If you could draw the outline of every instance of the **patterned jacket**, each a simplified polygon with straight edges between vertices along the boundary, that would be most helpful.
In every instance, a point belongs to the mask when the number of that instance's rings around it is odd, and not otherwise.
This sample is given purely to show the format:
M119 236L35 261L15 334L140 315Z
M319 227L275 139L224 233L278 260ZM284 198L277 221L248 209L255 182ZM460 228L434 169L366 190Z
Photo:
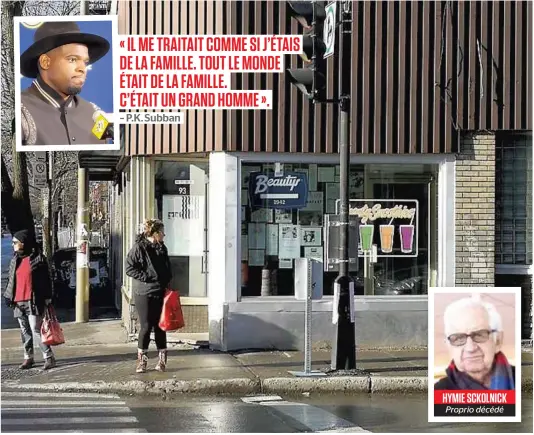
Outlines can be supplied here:
M94 104L78 96L70 96L66 101L39 77L30 86L21 93L21 111L22 145L79 145L106 144L106 140L99 140L91 131L94 125L93 114L100 109Z
M32 296L31 305L33 314L42 314L44 310L45 300L53 298L53 283L50 268L47 259L42 253L34 251L30 256L30 263L32 278ZM4 298L13 301L15 296L16 282L16 271L22 260L15 254L10 263L6 287L3 294Z

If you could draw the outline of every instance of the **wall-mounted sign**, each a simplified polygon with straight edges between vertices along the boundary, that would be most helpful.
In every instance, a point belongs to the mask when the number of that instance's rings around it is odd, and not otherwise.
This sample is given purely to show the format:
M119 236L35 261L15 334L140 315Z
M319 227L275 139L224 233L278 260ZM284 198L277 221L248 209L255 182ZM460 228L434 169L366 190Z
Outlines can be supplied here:
M280 176L276 176L274 172L252 172L249 178L249 190L250 202L252 207L287 209L298 209L306 207L307 203L308 189L307 177L304 173L294 172L286 172Z
M350 200L349 215L358 217L360 221L358 243L359 256L370 256L375 244L377 248L377 257L418 257L418 201L397 199L391 200L372 200L360 199Z

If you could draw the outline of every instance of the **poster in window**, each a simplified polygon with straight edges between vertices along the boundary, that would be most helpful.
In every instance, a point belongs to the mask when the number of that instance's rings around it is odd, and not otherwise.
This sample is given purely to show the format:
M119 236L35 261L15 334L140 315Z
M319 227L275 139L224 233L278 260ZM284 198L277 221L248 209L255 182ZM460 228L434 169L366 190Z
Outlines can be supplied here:
M323 248L321 247L305 247L304 250L304 257L307 258L315 260L321 262L323 262Z
M241 203L243 206L247 206L248 204L248 189L243 189L241 192Z
M200 256L204 255L205 228L205 197L197 195L163 195L162 212L166 235L166 245L170 256Z
M249 252L248 257L249 255L248 264L250 266L261 266L263 267L265 263L265 251L262 249L250 249Z
M293 267L293 260L291 259L284 259L280 258L279 261L279 269L292 269Z
M309 166L308 179L309 192L317 191L317 186L318 168L317 164L310 164Z
M289 225L285 224L280 226L279 231L279 258L300 258L300 225Z
M318 170L318 182L326 183L329 182L334 182L335 178L335 168L333 167L319 167Z
M326 200L329 201L335 201L340 198L340 187L338 183L327 183L326 186Z
M298 210L298 223L302 226L323 226L323 211L302 211Z
M300 233L301 235L301 246L322 246L322 229L319 227L301 227Z
M306 207L305 207L300 210L307 211L318 211L322 212L324 207L323 202L324 196L323 192L318 191L320 192L309 192L308 194L307 203Z
M262 170L260 166L242 166L241 170L242 174L242 188L245 189L248 187L249 183L249 179L250 173L254 172L258 172Z
M248 237L249 249L265 249L265 233L266 225L263 223L248 223Z
M271 223L273 220L273 211L272 209L264 208L260 208L262 209L258 209L251 212L251 221L256 222Z
M290 210L279 209L275 209L275 222L278 223L291 223L293 222L292 217L292 211Z
M336 200L328 200L326 203L326 213L329 214L335 214L336 212Z
M243 261L247 261L248 259L248 236L246 235L242 235L241 238L241 258Z
M267 227L266 250L266 255L271 256L278 256L278 240L279 226L276 224L268 224Z

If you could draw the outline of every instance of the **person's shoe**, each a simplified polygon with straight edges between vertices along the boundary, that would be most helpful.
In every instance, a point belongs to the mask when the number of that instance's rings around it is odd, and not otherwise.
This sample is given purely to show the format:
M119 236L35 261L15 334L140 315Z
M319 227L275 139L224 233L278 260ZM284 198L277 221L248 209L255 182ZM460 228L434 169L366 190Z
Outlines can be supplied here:
M155 370L161 372L165 372L166 368L167 358L167 350L160 350L159 353L159 359L157 364L155 368Z
M138 352L138 356L137 363L136 373L145 373L147 369L148 359L148 358L145 352Z
M43 367L43 370L48 370L55 367L56 365L56 361L54 356L45 359L45 363Z
M27 358L29 359L25 359L23 363L18 367L23 370L24 370L32 368L34 365L34 359L32 358Z

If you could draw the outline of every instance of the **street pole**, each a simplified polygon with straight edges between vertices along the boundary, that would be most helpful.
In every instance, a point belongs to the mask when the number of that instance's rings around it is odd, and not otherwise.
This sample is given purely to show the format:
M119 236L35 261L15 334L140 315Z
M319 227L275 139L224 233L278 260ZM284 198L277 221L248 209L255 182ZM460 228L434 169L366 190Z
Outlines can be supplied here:
M89 209L88 205L89 187L87 169L78 167L78 199L77 222L77 245L76 268L76 323L84 323L89 321Z
M340 4L339 43L339 79L340 83L339 120L340 185L340 253L339 274L334 283L334 299L337 303L338 318L335 330L335 335L332 345L332 353L331 366L332 370L350 370L356 368L355 328L350 299L354 297L354 283L349 274L349 202L350 136L350 79L351 55L350 51L351 23L351 11L345 9L346 1Z

